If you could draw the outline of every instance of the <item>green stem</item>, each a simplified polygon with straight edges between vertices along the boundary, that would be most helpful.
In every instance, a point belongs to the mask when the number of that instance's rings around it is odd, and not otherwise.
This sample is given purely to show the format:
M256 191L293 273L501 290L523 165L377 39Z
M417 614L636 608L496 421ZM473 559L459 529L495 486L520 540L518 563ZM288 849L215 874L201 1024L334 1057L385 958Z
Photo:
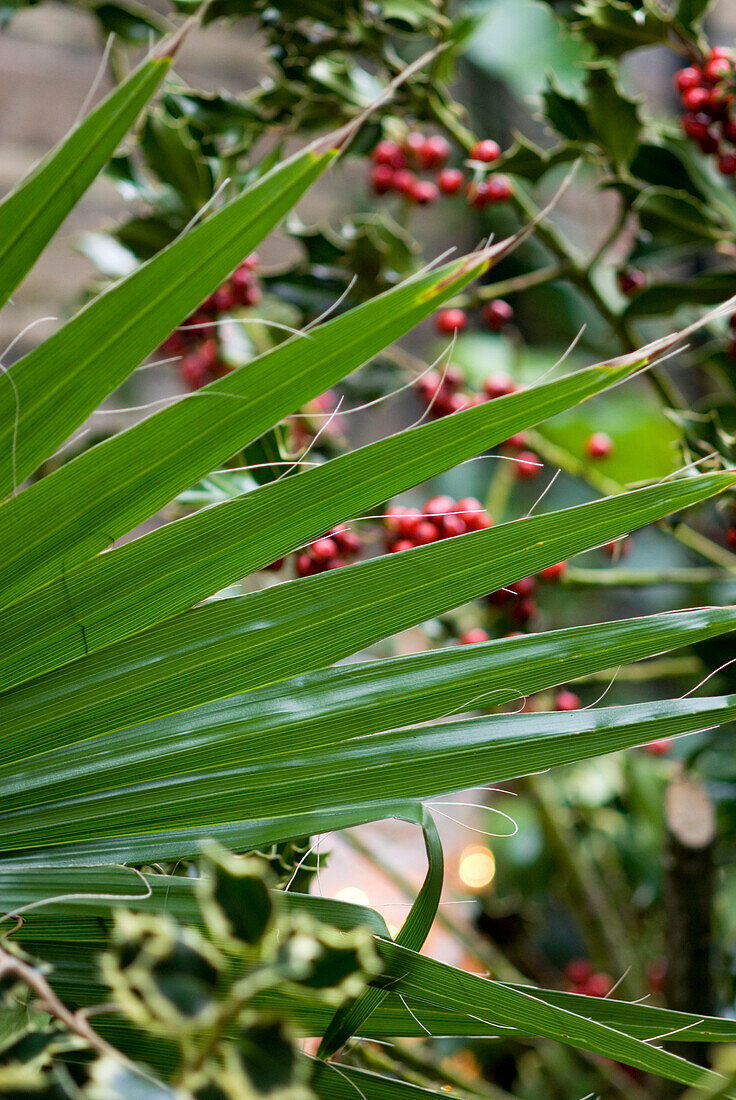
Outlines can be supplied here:
M603 495L615 495L624 492L624 486L574 456L570 452L548 440L540 432L530 431L528 435L531 448L546 462L561 469L565 472L584 481ZM736 574L736 556L683 522L674 527L662 520L657 526L689 549L726 571L730 575Z
M631 930L627 929L616 907L611 904L603 883L579 840L575 838L567 809L561 802L555 790L543 775L521 781L523 790L531 799L538 813L545 839L563 875L564 888L587 941L592 960L617 978L628 972L618 989L624 992L639 989L643 984L643 975L635 952L626 949L631 943Z
M527 290L533 287L546 284L565 276L568 270L566 265L555 263L536 270L490 284L484 284L453 299L451 305L466 309L472 309L488 301L504 297Z

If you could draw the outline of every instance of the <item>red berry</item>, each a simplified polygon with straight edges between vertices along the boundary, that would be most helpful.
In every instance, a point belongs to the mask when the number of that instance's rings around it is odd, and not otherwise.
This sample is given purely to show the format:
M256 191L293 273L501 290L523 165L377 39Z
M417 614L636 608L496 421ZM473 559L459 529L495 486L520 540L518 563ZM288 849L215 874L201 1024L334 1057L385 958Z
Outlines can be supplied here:
M439 191L436 185L430 181L424 180L417 180L414 184L408 196L412 201L419 205L427 205L436 201L439 197Z
M456 502L455 508L468 530L475 531L483 529L492 526L492 521L478 499L471 497L465 497Z
M568 690L561 690L556 693L555 700L555 710L559 712L576 710L580 708L581 702L578 696L574 693Z
M209 337L202 341L197 349L197 353L203 365L210 370L214 369L218 359L219 346L217 340L213 337Z
M436 179L437 186L441 192L447 195L456 195L461 189L464 182L464 176L461 170L456 168L445 168L437 174Z
M722 154L718 159L718 168L721 173L725 175L732 175L736 174L736 153L729 153L727 154Z
M631 296L641 290L646 286L646 277L643 272L635 269L626 269L619 272L617 278L618 285L621 292L627 296Z
M710 128L705 135L698 139L698 143L702 152L707 155L717 154L719 150L720 145L717 133L714 129Z
M707 61L703 69L703 78L708 82L713 84L717 83L722 79L731 75L733 68L731 61L726 56L711 56L710 60Z
M428 499L423 508L423 512L425 516L442 516L455 513L458 509L453 498L446 495L439 495Z
M487 205L505 201L510 198L513 192L510 182L506 176L495 176L470 184L468 188L468 201L477 209L484 209Z
M644 751L651 755L656 756L666 755L670 751L671 745L671 739L659 739L641 747Z
M217 312L229 312L238 305L238 296L234 287L226 283L221 286L215 293L213 297Z
M252 268L243 262L236 270L231 277L230 282L233 287L237 290L241 290L246 287L249 288L253 286L255 281L255 277Z
M565 967L564 973L567 979L572 983L576 985L580 985L586 982L591 976L593 972L593 968L591 962L587 959L583 958L579 958L570 961Z
M536 579L532 576L522 578L506 587L520 597L527 597L532 595L536 589Z
M260 301L262 294L259 286L252 282L248 285L243 285L234 288L238 295L238 301L240 305L247 306L252 306L256 304Z
M535 601L530 598L523 598L516 601L511 612L511 619L518 625L522 625L528 622L533 616L537 610Z
M459 640L461 644L477 644L491 640L489 634L481 628L473 628L466 631L460 636Z
M400 169L394 172L393 186L395 191L408 197L410 197L417 180L415 174L408 169Z
M476 143L471 149L469 153L470 160L479 161L485 163L491 163L498 159L501 153L501 149L497 142L491 139L484 139Z
M326 562L335 557L338 552L338 547L336 543L332 538L325 536L312 543L310 549L311 554L315 561L320 562Z
M678 71L675 76L674 81L676 89L682 94L689 89L700 86L702 75L700 69L693 66L689 66Z
M585 445L587 454L591 458L596 459L608 457L613 454L615 447L613 440L605 433L598 432L591 435L587 440Z
M387 166L396 169L404 168L406 164L406 158L400 147L394 142L387 140L382 140L375 147L372 152L371 157L375 165Z
M483 388L486 394L491 398L496 398L515 393L516 387L514 380L507 374L503 372L494 372L485 379Z
M397 526L397 532L400 536L408 538L413 538L415 534L417 527L422 520L422 515L417 509L405 509L403 515L398 519Z
M540 576L547 581L554 581L564 574L567 568L567 562L564 561L548 567L540 571Z
M435 317L435 327L438 333L445 335L451 335L457 332L462 332L465 328L467 324L467 316L463 310L456 308L451 308L439 311Z
M726 539L728 544L731 549L736 549L736 527L728 527L726 534Z
M182 359L180 366L180 371L183 379L191 388L196 389L200 388L205 385L210 381L210 373L207 364L203 362L197 352L193 352Z
M709 91L705 88L701 86L696 86L687 89L682 95L682 102L687 111L692 112L697 112L703 109L709 103Z
M709 120L706 115L687 113L682 116L681 123L682 127L686 134L695 140L700 141L708 135Z
M186 337L188 334L182 333L176 330L161 344L159 350L161 354L167 357L176 357L182 354L187 345Z
M417 524L413 536L415 544L420 545L425 545L437 540L439 532L436 525L429 520L425 520Z
M526 448L528 440L526 433L520 432L513 435L503 442L503 446L507 448L518 449L522 449Z
M449 394L446 402L447 412L451 414L455 412L461 411L469 407L470 399L466 394L460 393Z
M542 465L537 457L533 452L527 451L523 451L518 456L515 463L517 477L522 480L527 480L532 479L537 476Z
M372 187L375 193L380 195L385 194L391 191L395 188L395 178L396 172L392 167L386 164L377 164L372 169L370 175L370 179Z
M736 119L728 119L723 124L723 135L725 139L733 144L736 144Z
M451 514L442 518L441 525L441 531L442 537L454 537L465 533L468 529L466 524L460 516Z
M514 312L512 307L506 302L500 299L496 299L486 303L483 307L482 312L482 318L485 325L491 332L498 332L514 321Z
M465 372L459 367L450 363L446 369L443 376L443 382L446 387L454 390L465 384Z
M286 559L282 557L267 565L263 567L264 570L269 571L279 571L283 566Z
M605 997L611 989L613 983L609 975L602 973L594 973L588 978L583 991L586 995L593 997Z
M404 140L404 149L410 159L416 163L421 163L426 139L420 132L410 132Z
M419 153L420 160L423 167L427 170L432 170L440 168L446 163L450 156L451 152L451 147L444 137L437 135L433 135L425 138Z
M297 557L296 564L296 572L299 577L307 577L315 574L319 568L308 553L302 553Z
M401 539L394 544L390 550L394 553L402 552L414 548L414 543L407 539Z
M505 176L499 175L495 175L488 180L487 193L487 201L491 203L498 203L506 201L512 197L513 189L510 180Z
M330 536L336 544L339 551L349 556L353 556L359 553L361 546L360 538L353 532L341 525L330 532Z

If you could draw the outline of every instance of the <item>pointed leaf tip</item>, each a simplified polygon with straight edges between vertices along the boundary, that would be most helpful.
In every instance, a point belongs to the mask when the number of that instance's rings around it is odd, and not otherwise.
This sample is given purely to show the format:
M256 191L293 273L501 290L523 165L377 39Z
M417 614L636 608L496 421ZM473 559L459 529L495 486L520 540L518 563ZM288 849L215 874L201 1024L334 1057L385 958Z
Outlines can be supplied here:
M193 26L198 25L200 21L200 13L190 16L170 37L165 39L152 50L150 57L154 60L172 60L178 52Z

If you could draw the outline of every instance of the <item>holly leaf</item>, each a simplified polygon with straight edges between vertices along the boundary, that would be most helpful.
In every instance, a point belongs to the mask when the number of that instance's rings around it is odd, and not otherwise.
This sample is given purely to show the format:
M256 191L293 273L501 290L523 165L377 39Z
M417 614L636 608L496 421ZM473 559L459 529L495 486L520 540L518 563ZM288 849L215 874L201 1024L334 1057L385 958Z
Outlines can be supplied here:
M167 118L159 110L148 115L141 136L141 149L148 165L161 181L173 188L189 209L196 213L211 197L213 190L212 173L200 154L185 125Z
M581 18L575 28L604 55L617 57L628 51L666 41L670 21L665 12L651 5L635 6L625 0L585 0L576 8Z
M544 149L517 133L511 146L498 161L497 166L502 167L507 171L535 183L550 169L560 164L568 163L577 159L587 147L581 142L567 142L561 143L550 149Z
M663 186L650 188L641 193L633 204L643 229L655 235L661 234L674 243L691 243L693 238L717 241L733 235L721 218L710 206L687 193Z
M675 19L686 28L692 30L698 28L704 16L707 12L714 4L716 0L679 0L677 7Z
M717 304L736 293L736 269L731 271L697 274L687 280L663 282L651 285L640 292L629 304L625 312L629 317L664 315L671 313L683 304Z
M606 64L589 68L587 87L588 119L599 144L617 165L626 166L632 161L638 147L641 128L637 103L624 94L612 72Z
M556 85L554 78L550 77L546 90L542 93L543 113L546 120L555 132L561 136L571 141L587 143L594 139L594 133L584 106L572 97L564 94Z
M152 10L131 2L125 3L117 2L115 3L96 3L92 9L105 34L113 33L127 42L133 44L149 43L151 36L159 37L167 31L166 25Z
M639 146L630 166L631 175L649 184L683 191L699 199L705 198L703 192L693 178L685 162L672 147L666 147L650 143L644 143Z

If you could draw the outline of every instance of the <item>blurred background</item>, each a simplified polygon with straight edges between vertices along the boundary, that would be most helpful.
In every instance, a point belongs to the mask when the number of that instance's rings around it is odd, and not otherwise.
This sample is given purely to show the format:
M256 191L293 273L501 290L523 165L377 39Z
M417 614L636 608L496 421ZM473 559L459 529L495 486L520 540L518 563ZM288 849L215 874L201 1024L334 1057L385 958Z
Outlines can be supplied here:
M719 730L623 753L505 785L505 792L471 791L436 803L447 862L446 890L427 952L480 972L572 990L662 1003L674 954L683 947L667 891L695 890L704 907L694 984L667 993L694 1011L735 1012L736 876L734 872L736 771L733 731ZM526 443L541 464L528 479L519 478L513 457L499 452L460 467L397 502L419 508L431 495L477 498L497 523L578 503L621 486L666 476L684 464L681 427L643 380L596 399L540 427ZM358 655L361 660L457 643L469 629L500 637L516 629L537 631L735 600L736 580L669 531L652 527L619 544L579 556L558 579L534 579L528 595L534 607L525 619L500 603L477 602ZM100 64L106 37L81 5L47 3L19 9L0 35L0 190L6 191L112 83L109 68ZM540 101L550 73L565 95L578 95L589 54L579 40L562 33L552 5L529 0L487 0L472 5L479 24L465 42L453 91L467 109L469 129L508 148L517 132L546 148L550 129L539 119ZM394 1058L411 1075L492 1097L668 1096L672 1093L617 1066L539 1041L516 1044L447 1039L440 1043L441 1060L431 1068L419 1040L355 1054L377 1069ZM574 286L558 281L510 295L514 324L497 333L472 329L460 335L451 355L472 391L498 373L524 386L547 374L582 332L565 361L567 370L622 352L610 329ZM126 188L107 176L95 183L0 319L0 346L17 341L8 358L18 357L110 275L122 272L127 261L101 234L131 210ZM421 836L407 825L384 821L339 837L310 838L303 870L314 892L372 905L397 929L426 871ZM685 694L736 654L720 641L562 686L584 708L603 698L614 704ZM194 30L176 68L185 82L207 92L246 93L271 74L269 51L245 20ZM324 453L367 442L413 423L427 412L416 386L352 417L349 410L398 388L396 368L380 362L348 381ZM493 231L499 238L519 225L513 211L494 212L492 225L472 207L444 205L397 212L402 231L417 238L427 259L452 247L467 251ZM616 196L586 162L552 214L553 225L572 247L591 254L606 239L617 218ZM312 192L299 211L304 226L333 224L381 206L367 185L366 164L355 156ZM675 119L679 107L671 79L682 61L665 45L625 56L621 78L654 119ZM144 413L127 411L185 390L175 363L136 376L90 424L93 435L118 429ZM279 279L299 251L293 232L269 240L259 256L265 310L289 320L291 299ZM665 801L680 797L701 828L694 867L686 866ZM617 299L616 275L635 246L635 229L623 224L599 277L606 293ZM547 262L543 246L531 239L492 276L510 282ZM709 41L730 46L736 36L736 0L722 0L708 17ZM448 341L427 324L401 346L424 365L446 350ZM694 409L713 389L681 356L671 374ZM697 519L697 531L725 551L729 518L709 507ZM160 518L168 519L230 490L212 482L195 487ZM585 448L593 432L603 432L616 446L592 471ZM362 555L382 552L386 533L379 522L361 527ZM547 171L537 188L539 204L555 192L570 165ZM541 712L565 708L554 691L513 705ZM688 275L705 261L672 255L669 274ZM662 333L662 320L643 316L637 330L640 342ZM241 582L238 593L275 582L264 572ZM736 1051L712 1055L723 1069L736 1069ZM725 668L714 688L732 691L733 675ZM689 305L671 321L686 321L698 312Z

